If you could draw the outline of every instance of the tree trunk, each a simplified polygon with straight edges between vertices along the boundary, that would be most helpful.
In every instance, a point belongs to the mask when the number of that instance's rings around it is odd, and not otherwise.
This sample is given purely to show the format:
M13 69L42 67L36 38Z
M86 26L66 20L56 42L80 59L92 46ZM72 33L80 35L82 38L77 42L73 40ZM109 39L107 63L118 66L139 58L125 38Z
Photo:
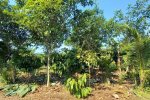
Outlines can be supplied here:
M119 68L119 72L121 75L122 72L121 67L121 63L120 56L118 56L117 67Z
M136 70L134 66L133 65L132 72L134 75L134 83L136 87L138 85L137 80Z
M144 85L144 71L143 66L144 68L144 63L142 57L142 51L141 53L139 49L139 58L140 62L139 60L140 64L140 86L143 87Z
M110 85L111 84L110 79L108 76L106 79L108 85Z
M12 82L15 83L16 79L16 68L17 67L13 66L12 71Z
M47 87L49 87L50 83L50 53L48 49L48 53L47 64Z
M90 86L90 81L91 73L91 69L89 68L91 68L89 63L88 62L89 72L89 88Z
M126 69L125 73L127 74L129 71L129 66L127 66Z
M121 63L120 50L119 48L117 52L118 52L118 53L117 66L119 70L119 77L123 76L122 75Z
M144 72L142 64L140 66L140 86L143 87L144 87Z

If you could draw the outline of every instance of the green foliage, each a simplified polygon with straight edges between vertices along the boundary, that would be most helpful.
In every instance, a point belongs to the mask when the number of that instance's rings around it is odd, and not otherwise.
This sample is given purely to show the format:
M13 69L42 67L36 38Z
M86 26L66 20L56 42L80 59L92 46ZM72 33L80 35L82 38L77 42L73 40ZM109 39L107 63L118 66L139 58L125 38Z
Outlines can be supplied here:
M5 83L10 83L12 79L12 71L11 67L3 67L2 69L1 67L0 76L4 81L5 79Z
M121 82L128 78L138 80L137 76L140 77L140 82L143 82L144 87L149 91L150 83L150 74L149 70L150 66L150 48L149 27L149 23L150 15L149 10L150 8L148 0L137 0L135 5L130 5L128 9L126 16L120 11L116 12L116 16L108 21L104 18L103 13L95 7L94 9L86 10L80 8L94 4L94 0L16 0L16 5L10 5L8 0L0 0L0 68L0 83L8 84L14 70L14 74L16 69L23 69L26 71L30 72L37 69L43 65L42 58L41 56L38 56L28 49L33 47L32 44L38 46L44 46L45 56L43 57L47 58L47 85L50 81L50 70L62 77L63 76L74 75L76 73L83 73L88 70L84 67L88 67L89 75L89 81L91 77L92 73L91 68L94 67L99 67L99 68L107 79L111 79L112 73L117 69L117 65L121 65L120 69L122 68L123 70L129 68L129 71L126 73L122 73L119 77ZM68 79L66 83L67 89L78 98L83 98L88 96L91 92L91 88L87 86L87 73L82 75L76 76ZM6 95L12 95L17 94L22 97L31 91L35 91L37 86L25 85L15 85L11 85L4 87L3 91L7 92ZM68 39L67 43L71 46L71 50L64 51L55 53L56 49L60 47L64 43L66 39ZM122 59L121 64L118 63L120 59ZM90 86L90 80L89 83Z
M104 80L103 81L108 83L109 84L110 84L110 80L112 76L112 72L116 71L117 69L117 65L116 67L114 60L113 62L112 50L110 49L102 49L99 55L99 58L97 62L99 66L100 72L101 70L104 76Z
M3 89L3 86L7 84L7 80L1 76L0 77L0 91L2 87Z
M87 50L83 51L80 49L79 49L77 54L77 58L81 60L81 61L86 63L89 67L89 65L96 66L97 66L97 62L99 58L98 57L96 53L97 52L95 52L91 50Z
M14 56L12 60L13 60L12 63L13 61L13 65L20 69L30 72L35 71L33 70L37 69L43 65L43 63L42 56L38 55L36 55L32 52L34 51L26 50L20 50L18 53L17 51L15 55L14 53Z
M141 100L149 100L150 98L150 94L149 96L150 91L149 90L150 88L148 87L144 88L140 87L136 87L133 91L137 96L141 97Z
M118 23L126 23L137 30L138 31L140 35L144 36L150 34L148 33L149 31L146 32L145 30L149 30L149 21L150 17L148 16L150 16L149 9L150 9L149 4L149 0L136 0L136 3L134 4L129 4L128 9L127 7L127 11L128 12L124 13L120 10L116 12L115 17L114 17Z
M23 85L15 84L9 84L11 85L7 85L2 88L1 87L2 91L4 91L6 96L19 95L19 97L24 97L27 93L32 92L33 92L39 87L35 84L28 84L30 85L22 84Z
M1 77L3 81L4 79L6 83L7 83L9 76L8 71L7 73L7 68L2 68L1 73Z
M122 28L118 27L118 28L120 32L123 36L123 40L121 41L124 46L123 48L126 53L127 54L123 56L124 61L123 66L127 68L128 66L130 70L135 69L138 74L135 75L135 76L139 74L140 79L140 83L143 84L144 77L143 72L145 69L149 69L149 59L150 55L149 51L150 51L149 45L150 43L148 42L149 40L149 13L149 0L137 0L135 4L131 5L129 5L128 10L126 14L123 14L121 10L116 12L115 17L114 17L119 26L120 23L122 27L122 25L124 26ZM125 25L122 24L127 24Z
M144 73L144 81L143 84L144 82L144 87L150 87L150 70L145 70Z
M84 74L76 78L69 78L66 83L66 85L67 89L71 92L70 93L74 95L78 98L82 98L86 97L91 93L92 89L90 87L86 87L87 78L87 74Z
M75 49L70 50L64 49L66 50L62 50L62 52L58 53L56 52L51 55L51 58L55 58L53 59L53 63L51 67L50 68L51 72L52 72L59 75L60 77L66 75L64 76L72 75L77 72L80 72L82 67L83 65L84 67L84 63L79 60L76 55L77 55L77 50Z
M125 40L122 42L127 44L126 45L123 49L126 51L126 55L123 57L125 60L125 66L129 66L132 68L130 69L135 68L137 70L138 70L140 77L140 83L143 84L143 80L144 76L143 73L144 69L147 69L149 64L147 63L149 63L150 53L149 42L150 44L149 40L150 41L149 37L142 37L142 36L135 28L129 27L129 26L125 24L125 25L122 26L124 27L126 31L126 35L129 36L124 38L129 39L129 41ZM130 44L129 42L130 40Z
M127 73L121 73L121 75L119 75L119 82L120 84L124 82L123 81L127 79L128 76Z
M75 17L74 15L74 19L71 20L71 23L73 28L72 33L69 39L68 40L69 44L71 44L77 48L81 48L84 51L89 50L94 51L99 50L100 45L101 47L103 33L99 32L102 31L104 31L100 29L101 25L103 25L104 21L104 19L101 13L96 13L98 12L97 9L92 9L94 10L86 10L82 12L80 11L78 11L78 15L77 13Z
M27 0L23 5L21 8L17 9L13 12L13 15L16 20L17 23L28 28L32 33L30 34L34 43L44 46L46 52L45 52L47 59L47 81L47 85L49 85L50 78L49 75L50 64L52 61L53 60L49 58L53 51L54 52L56 48L60 47L64 41L68 36L69 32L69 22L72 15L70 15L70 10L73 5L73 7L80 3L84 3L84 1L81 2L81 1L76 2L68 0L46 0L48 1L42 0ZM67 4L69 3L70 5Z
M101 69L105 71L107 70L111 70L112 69L108 67L113 67L111 68L115 67L113 63L114 63L112 57L113 59L112 55L112 51L109 49L105 49L101 50L99 57L98 64L99 64Z
M1 41L0 42L0 60L1 64L0 65L3 63L6 63L7 59L8 61L10 47L6 45L7 44Z

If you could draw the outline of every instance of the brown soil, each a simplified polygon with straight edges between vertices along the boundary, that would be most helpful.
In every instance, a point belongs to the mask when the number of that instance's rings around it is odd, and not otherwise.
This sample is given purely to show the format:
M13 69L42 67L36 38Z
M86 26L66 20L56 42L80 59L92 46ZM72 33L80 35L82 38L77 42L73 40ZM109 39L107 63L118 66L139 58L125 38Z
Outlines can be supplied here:
M119 85L117 85L119 84L111 85L98 84L93 87L93 91L92 92L88 98L85 98L85 100L116 100L118 99L113 96L114 94L119 96L118 100L142 100L139 98L133 93L131 91L132 86L128 84L127 86L127 84ZM34 93L27 94L24 98L20 98L17 96L12 96L6 97L2 91L0 91L0 100L77 100L74 96L70 95L70 94L62 85L52 86L48 88L44 85L40 86Z
M116 84L114 85L106 85L102 84L104 85L99 85L95 86L95 90L92 92L91 96L89 96L88 100L118 100L116 99L121 100L141 100L140 98L135 95L132 91L132 86L127 84L121 85ZM114 95L116 95L120 98L115 98Z

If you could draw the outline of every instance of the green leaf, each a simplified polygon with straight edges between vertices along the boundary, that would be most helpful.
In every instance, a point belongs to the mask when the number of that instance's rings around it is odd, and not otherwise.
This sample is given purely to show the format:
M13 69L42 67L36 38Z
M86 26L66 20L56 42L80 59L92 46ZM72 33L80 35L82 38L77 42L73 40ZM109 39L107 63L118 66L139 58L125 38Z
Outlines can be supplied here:
M30 85L31 91L32 92L36 91L36 90L38 87L38 85Z

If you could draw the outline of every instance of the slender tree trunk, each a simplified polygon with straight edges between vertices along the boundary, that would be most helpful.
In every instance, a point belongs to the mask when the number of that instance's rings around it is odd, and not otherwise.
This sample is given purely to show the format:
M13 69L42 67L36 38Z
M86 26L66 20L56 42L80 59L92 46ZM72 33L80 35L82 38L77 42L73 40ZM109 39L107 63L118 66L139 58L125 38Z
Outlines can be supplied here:
M13 59L9 60L8 64L10 68L11 72L11 82L14 83L15 83L16 77L16 68L14 64L13 65L12 60Z
M140 66L140 86L143 87L144 85L144 71L143 66L144 68L144 63L142 57L142 51L141 53L139 49L139 58L140 62L139 60Z
M13 66L12 71L12 82L15 83L16 79L16 68L17 67Z
M90 86L90 82L91 72L91 68L89 62L88 64L89 70L88 68L89 72L89 88Z
M106 81L109 86L111 84L110 79L110 70L109 72L107 68L106 73Z
M121 68L121 61L120 56L120 52L118 50L118 54L117 65L119 69L119 70L120 75L122 71Z
M144 73L142 61L140 63L140 84L142 88L144 85Z
M144 71L141 65L140 72L140 84L143 88L144 84L144 78L143 80L144 76Z
M49 87L50 83L50 51L48 49L48 53L47 64L47 87Z
M134 65L132 71L134 75L134 83L136 87L138 84L137 72L136 71L135 67Z
M127 66L126 69L125 73L127 74L129 71L129 66Z
M106 80L108 85L112 84L111 83L110 80L111 79L107 77Z

